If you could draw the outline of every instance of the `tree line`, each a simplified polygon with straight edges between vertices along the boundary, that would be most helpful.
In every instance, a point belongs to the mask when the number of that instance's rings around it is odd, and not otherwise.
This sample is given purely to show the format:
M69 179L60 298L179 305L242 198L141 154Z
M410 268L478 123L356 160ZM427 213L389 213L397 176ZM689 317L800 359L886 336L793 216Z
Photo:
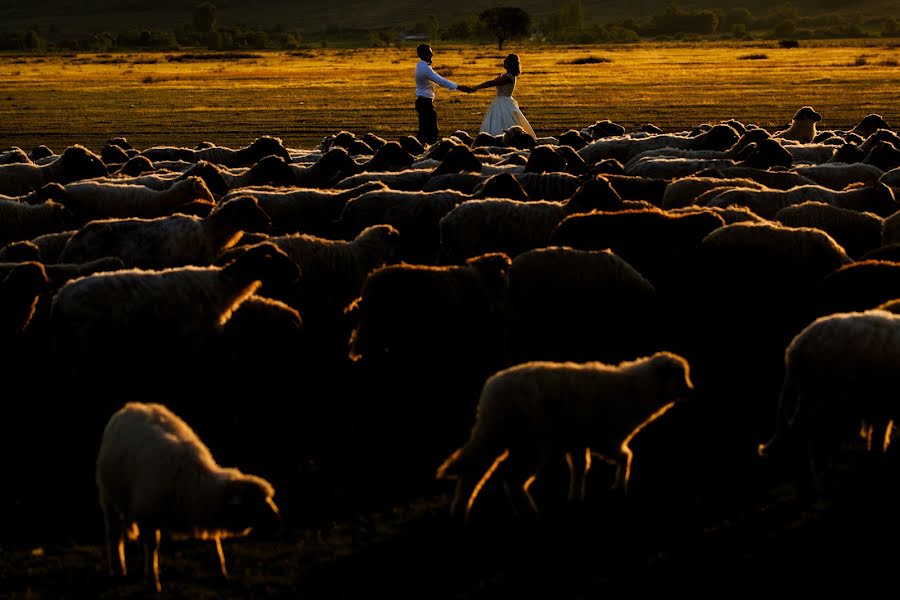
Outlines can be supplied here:
M900 25L894 15L865 18L859 15L845 16L834 12L805 17L789 2L771 9L764 15L755 15L747 8L709 9L683 9L672 1L662 13L600 25L587 22L582 0L567 0L551 15L536 19L522 8L512 6L492 7L442 26L434 15L411 26L414 39L472 42L496 41L499 51L510 40L528 39L540 43L636 43L644 39L676 39L715 38L750 39L791 37L797 39L822 38L900 37ZM317 42L325 46L328 42L388 47L410 38L403 35L411 30L383 29L367 32L330 25L319 34L306 38L297 31L278 26L266 30L248 26L220 26L217 6L206 0L193 7L190 21L174 29L129 29L115 33L104 31L87 35L67 36L57 27L48 27L46 31L30 30L0 35L0 50L45 51L55 49L82 51L111 51L117 49L176 49L180 47L205 47L212 50L273 49L300 49Z

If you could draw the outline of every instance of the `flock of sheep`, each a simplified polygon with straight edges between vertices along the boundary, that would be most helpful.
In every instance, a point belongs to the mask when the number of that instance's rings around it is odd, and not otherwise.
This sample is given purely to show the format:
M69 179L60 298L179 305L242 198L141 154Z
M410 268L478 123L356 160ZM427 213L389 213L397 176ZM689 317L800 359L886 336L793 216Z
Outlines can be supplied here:
M125 538L141 538L152 583L161 590L157 552L163 533L214 539L223 576L227 571L220 539L278 522L274 480L297 468L297 446L272 453L268 479L221 467L187 422L219 432L232 461L250 446L274 447L292 427L277 422L300 411L307 432L354 441L362 454L379 442L419 456L415 475L430 481L457 480L450 514L467 523L489 490L505 494L515 515L536 517L552 507L559 490L539 486L560 468L569 481L564 503L585 503L596 457L615 465L610 487L635 498L663 494L678 507L732 502L766 480L764 459L789 465L798 496L808 501L828 497L829 466L846 446L860 439L865 453L887 452L897 407L891 399L900 343L900 137L881 117L870 113L849 130L821 129L822 115L804 106L783 131L728 120L669 134L648 125L634 132L608 120L538 140L516 127L496 136L458 131L427 147L409 135L394 141L344 131L328 137L314 150L292 149L268 135L239 150L217 146L133 148L125 138L111 139L98 155L77 144L58 154L44 146L0 150L0 310L3 359L31 394L69 395L57 405L62 423L40 422L80 460L90 452L106 528L109 573L126 573ZM33 439L41 407L10 407L4 436L10 446Z

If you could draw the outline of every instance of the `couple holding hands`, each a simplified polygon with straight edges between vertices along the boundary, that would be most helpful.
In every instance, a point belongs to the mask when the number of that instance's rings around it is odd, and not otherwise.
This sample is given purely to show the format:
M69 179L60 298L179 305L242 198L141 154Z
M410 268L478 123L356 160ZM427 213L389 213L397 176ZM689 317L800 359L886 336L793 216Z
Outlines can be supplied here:
M431 144L436 142L438 138L437 116L433 103L435 96L435 83L450 90L457 90L468 93L494 86L498 92L486 112L479 131L495 135L502 134L505 129L517 125L535 137L534 130L519 108L518 104L512 96L517 78L521 72L520 60L516 54L510 54L504 59L503 64L506 71L497 77L474 86L457 84L437 74L431 66L433 51L429 44L420 44L417 48L418 61L415 72L416 92L416 108L419 124L417 138L424 144Z

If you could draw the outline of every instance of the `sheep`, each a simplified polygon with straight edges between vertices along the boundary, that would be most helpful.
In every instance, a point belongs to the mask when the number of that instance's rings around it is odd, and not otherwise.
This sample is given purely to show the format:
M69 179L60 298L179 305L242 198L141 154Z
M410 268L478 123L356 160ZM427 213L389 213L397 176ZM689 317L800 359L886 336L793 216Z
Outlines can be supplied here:
M725 208L718 207L684 206L686 207L668 209L667 212L674 215L698 212L712 212L720 216L726 225L741 222L767 222L767 220L757 215L747 208L734 206Z
M15 146L0 151L0 165L23 163L32 163L32 161L26 153L20 148Z
M900 298L900 263L886 260L860 259L850 264L844 265L829 274L820 283L817 295L818 302L816 306L818 310L816 317L834 313L867 310L893 298Z
M268 216L259 206L254 198L245 196L231 199L221 204L206 218L179 214L151 219L107 219L90 221L68 240L58 259L63 262L84 262L104 256L120 257L128 268L159 269L189 265L210 266L221 253L238 242L245 230L254 232L265 231L271 226Z
M732 127L724 124L717 124L708 131L693 137L689 137L682 134L652 134L642 138L624 135L617 137L597 139L577 152L589 165L606 158L614 158L624 163L646 150L665 147L701 150L707 149L716 150L724 150L733 146L738 140L740 136Z
M492 198L465 201L449 211L439 222L440 238L440 261L445 264L461 261L488 252L503 252L512 258L525 251L546 245L554 228L568 215L604 208L621 208L621 200L605 178L601 176L585 182L566 202L536 201L523 201Z
M789 140L795 140L801 143L811 143L816 136L816 123L821 122L822 116L810 106L803 106L795 113L790 126L786 129L776 132L773 137Z
M518 364L496 372L485 381L478 402L476 420L467 442L448 457L437 469L437 479L458 478L450 514L468 518L480 490L500 461L505 461L504 476L509 487L514 507L537 513L538 509L528 489L545 464L561 455L567 455L570 467L570 498L583 497L586 477L589 467L588 453L599 453L617 465L613 487L627 494L633 455L628 443L646 426L677 403L683 402L691 396L693 388L688 361L673 352L661 351L622 363L534 361Z
M22 333L31 321L36 309L40 295L49 287L49 280L42 264L34 261L18 263L4 275L0 277L0 343L4 344L11 338Z
M861 162L872 165L884 171L888 171L895 168L900 167L900 141L896 144L886 141L882 141L872 147L868 152Z
M885 120L879 115L875 113L871 113L862 118L851 130L851 133L855 133L860 135L865 138L880 129L890 130L891 128Z
M744 178L752 180L767 188L784 190L801 185L815 185L814 181L797 173L786 171L775 171L765 170L744 166L736 166L732 167L724 167L712 170L708 173L704 171L699 172L694 175L700 177L708 176L726 178Z
M88 181L65 184L63 193L54 195L54 199L68 208L84 223L93 219L134 217L141 218L150 218L168 215L175 210L181 210L183 206L195 202L204 202L212 206L216 202L209 189L200 177L192 176L175 183L167 189L158 191L139 185L120 185L99 183Z
M297 178L296 185L300 187L319 188L326 188L335 187L336 183L348 177L361 172L361 168L349 155L343 148L337 147L329 150L311 165L307 166L295 165L290 165L295 171Z
M500 174L487 176L480 173L466 172L459 172L433 176L426 181L421 190L426 192L445 190L453 190L462 192L468 194L472 194L477 187L485 182L489 178ZM503 175L512 175L507 173Z
M45 165L26 163L19 163L4 165L0 165L0 194L11 195L20 195L29 193L40 188L47 183L54 182L63 184L84 179L108 175L108 170L100 157L81 145L75 145L68 148L51 162Z
M669 182L665 187L660 204L662 208L667 209L684 207L694 203L695 199L703 193L715 188L729 188L738 187L760 189L765 186L747 178L735 178L703 177L696 175L680 178Z
M259 205L268 215L271 221L271 232L277 235L281 234L300 233L330 237L334 235L334 224L338 220L345 205L349 200L370 191L387 190L387 186L379 181L369 181L348 189L283 188L261 187L244 188L230 192L221 199L220 204L241 196L250 196L256 199Z
M152 161L178 159L196 163L201 160L229 167L239 167L253 165L269 155L274 155L290 162L290 154L284 146L281 139L270 136L261 136L254 140L250 145L237 149L215 146L195 150L186 148L156 147L148 148L139 153Z
M767 442L759 445L759 455L769 458L792 448L805 453L808 463L805 469L797 474L800 494L812 493L820 497L825 490L825 467L832 452L862 433L868 450L883 451L888 445L892 420L900 416L891 394L898 384L896 364L900 356L900 315L877 308L871 310L839 312L819 317L808 325L793 338L784 351L785 373L778 404L775 433Z
M392 262L399 249L400 233L391 225L374 225L365 229L351 241L331 240L308 235L287 235L268 238L266 243L272 243L285 252L300 268L303 279L298 298L279 298L298 309L303 316L308 334L322 350L329 341L340 339L342 351L346 352L346 342L349 332L339 329L343 324L343 312L346 306L359 296L368 275L376 269ZM225 253L220 257L219 262L226 263L251 247L236 248Z
M577 190L584 180L580 177L566 173L516 173L514 175L528 196L532 200L561 201L570 198Z
M621 198L629 200L644 200L656 206L661 206L662 199L668 184L668 179L646 177L624 174L607 174L606 178Z
M381 182L390 189L402 191L418 191L422 189L426 182L430 180L433 175L433 169L409 169L397 172L390 171L380 172L365 172L351 175L341 179L332 186L336 189L344 190L355 188L365 183L374 182Z
M36 204L28 204L12 200L0 199L0 245L5 245L11 242L25 240L43 234L56 232L70 228L75 218L72 212L59 202L49 201Z
M397 259L415 263L433 264L437 262L440 250L440 236L439 221L453 208L470 199L466 194L450 190L430 192L418 192L394 190L376 191L366 193L348 201L342 210L337 226L343 239L352 239L367 227L378 224L393 225L400 233L400 247Z
M490 176L479 183L472 189L471 194L473 198L501 198L524 201L529 200L527 193L513 174L509 173L499 173Z
M549 239L550 244L590 250L608 248L627 261L663 293L678 290L682 284L679 273L684 261L689 261L700 245L705 236L724 225L723 219L715 213L707 212L680 214L671 214L656 208L644 209L629 209L613 212L597 211L570 215L561 220L552 232Z
M846 251L851 258L858 258L881 245L882 232L884 219L871 213L837 207L823 202L802 202L804 203L786 207L776 212L773 219L789 227L813 227L821 229L833 237Z
M357 299L347 308L355 324L349 341L349 356L352 361L376 365L392 364L405 366L412 365L438 364L464 356L469 366L497 360L502 346L502 305L510 262L509 257L501 253L491 253L469 259L465 265L440 266L416 265L406 263L386 265L369 274ZM479 341L473 348L472 340Z
M119 171L107 177L93 178L91 182L104 183L140 185L159 191L168 189L175 183L191 176L196 176L203 179L210 191L217 197L226 194L231 186L226 180L226 174L231 180L235 177L220 167L206 161L199 162L181 171L157 170L152 168L147 172L129 174ZM146 160L143 156L139 158Z
M748 207L762 217L770 219L782 208L808 201L816 201L826 203L837 207L870 212L882 217L887 217L897 210L898 204L891 188L877 181L873 186L853 187L847 190L835 191L818 185L799 186L786 190L738 188L722 191L710 197L703 195L696 201L701 205L726 207L735 205Z
M506 314L506 355L508 364L530 360L591 360L616 361L655 349L657 342L663 338L661 315L663 304L655 286L620 256L608 250L586 250L560 246L550 246L527 251L515 257L510 267L505 306Z
M244 537L255 527L268 526L280 519L280 512L274 501L275 488L263 478L219 465L208 448L186 422L164 405L155 403L128 402L111 416L104 429L96 462L95 478L105 525L107 563L110 576L114 576L113 543L117 548L118 561L122 576L126 575L125 536L134 539L140 537L156 591L161 592L159 561L159 544L163 532L214 541L223 578L228 576L221 540L228 537Z
M859 162L850 164L831 162L833 163L810 165L798 165L791 170L812 180L817 184L835 190L842 190L854 183L860 183L866 185L872 185L882 176L883 171L875 166Z
M816 317L821 283L830 274L853 261L843 248L828 234L817 228L790 228L771 222L739 222L715 229L705 237L687 265L680 270L679 305L681 312L673 322L678 340L686 346L676 348L691 360L700 386L712 394L725 394L729 398L727 418L738 419L746 435L755 437L767 423L767 405L760 399L775 396L781 377L781 354L793 335ZM734 388L733 381L745 382L739 389ZM734 430L734 439L741 439L741 432Z
M40 235L31 239L29 242L38 248L40 255L40 262L46 264L50 264L58 262L59 256L68 240L72 236L76 233L77 229L70 229L62 231L53 232Z
M263 286L269 287L276 284L295 285L300 275L299 268L285 253L272 244L260 244L223 266L185 266L155 271L134 269L94 274L69 281L56 292L50 304L50 325L57 356L72 363L63 368L77 370L79 360L95 356L104 357L111 363L120 364L119 373L124 375L150 367L162 356L177 365L176 356L201 360L209 344L218 336L236 308L251 294Z

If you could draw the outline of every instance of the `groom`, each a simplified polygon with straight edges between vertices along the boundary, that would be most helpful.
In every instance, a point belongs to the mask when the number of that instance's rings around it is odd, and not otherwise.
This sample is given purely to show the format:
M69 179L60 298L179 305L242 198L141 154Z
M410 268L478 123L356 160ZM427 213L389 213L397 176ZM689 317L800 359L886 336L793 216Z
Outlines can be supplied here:
M451 90L457 90L469 93L473 91L471 87L457 84L438 75L431 67L433 52L430 44L422 43L417 48L417 54L419 58L415 71L416 97L415 107L418 114L418 130L417 137L424 145L436 143L438 136L437 114L433 104L435 96L435 83Z

